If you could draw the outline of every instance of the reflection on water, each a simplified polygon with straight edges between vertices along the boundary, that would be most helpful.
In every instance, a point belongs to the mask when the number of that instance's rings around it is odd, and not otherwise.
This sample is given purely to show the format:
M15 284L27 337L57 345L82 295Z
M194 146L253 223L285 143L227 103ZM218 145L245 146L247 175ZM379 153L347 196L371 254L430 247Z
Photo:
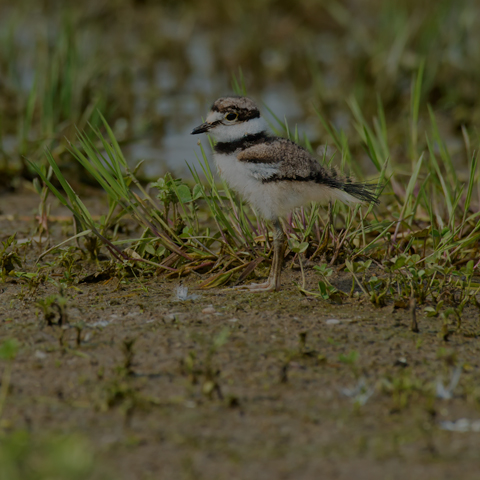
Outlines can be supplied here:
M379 123L378 95L384 107L386 136L392 165L411 165L411 83L425 59L418 126L418 153L426 150L425 133L431 124L426 104L433 105L441 135L456 163L465 164L462 125L477 139L475 129L480 120L480 105L477 101L480 72L478 68L480 20L479 3L466 0L445 0L443 9L431 15L438 2L385 2L381 0L325 2L274 0L236 2L235 7L219 0L199 2L157 2L153 0L64 2L24 0L17 2L0 1L0 163L21 163L22 157L44 162L44 146L56 150L63 165L71 161L65 139L74 140L73 123L83 130L94 116L97 108L105 115L123 146L125 155L132 166L144 159L143 173L154 178L167 171L188 178L187 162L195 166L200 152L192 128L200 123L217 97L232 93L231 78L242 66L250 96L261 106L266 104L280 120L287 119L291 132L297 126L301 137L306 136L315 147L331 140L315 112L315 106L336 129L344 131L356 162L370 164L361 132L355 130L355 119L345 99L354 97L366 122L378 133ZM263 115L278 128L277 123L264 106ZM31 99L35 108L29 113L28 106Z
M79 69L75 74L82 77L87 86L86 74L90 74L93 80L97 77L88 69L97 68L101 75L111 75L112 83L105 96L119 88L115 83L125 82L130 91L119 90L116 95L123 99L114 110L123 112L124 116L117 117L112 126L118 139L124 142L123 152L132 167L141 160L145 161L142 168L145 176L155 178L169 170L179 176L189 176L187 163L198 167L198 137L190 135L191 130L201 122L215 99L232 93L230 69L218 69L218 60L215 56L211 36L202 30L185 33L190 27L171 19L161 19L161 37L174 43L173 58L166 55L160 55L147 65L134 56L129 66L125 66L125 52L121 50L114 52L113 45L104 47L111 57L109 66L98 62L102 58L102 44L94 40L102 38L89 23L75 32L76 37L75 56ZM60 19L44 17L38 10L35 14L44 19L42 24L25 13L16 18L17 26L12 34L20 60L14 63L15 70L12 74L14 87L26 95L35 87L35 77L41 82L49 82L41 78L42 74L49 75L35 59L36 49L54 49L62 34ZM252 96L260 106L264 103L281 119L287 119L291 128L298 124L300 132L306 133L311 141L316 141L318 120L313 117L308 122L298 100L294 86L285 77L282 83L273 83L262 91L252 92ZM281 52L266 48L260 58L266 68L278 69L286 61ZM143 49L141 35L132 31L122 31L122 40L116 39L124 47L127 43L132 51ZM13 157L18 141L15 136L3 136L4 151ZM263 115L278 128L277 124L264 106ZM187 75L178 67L179 61L186 63ZM6 27L5 16L0 21L0 27ZM114 33L106 34L110 41L115 40ZM59 46L59 56L68 54ZM235 49L237 42L231 42L229 48ZM203 142L208 153L208 143L204 137ZM75 85L79 88L82 82L76 81ZM72 115L68 120L76 121ZM3 38L7 35L4 29Z

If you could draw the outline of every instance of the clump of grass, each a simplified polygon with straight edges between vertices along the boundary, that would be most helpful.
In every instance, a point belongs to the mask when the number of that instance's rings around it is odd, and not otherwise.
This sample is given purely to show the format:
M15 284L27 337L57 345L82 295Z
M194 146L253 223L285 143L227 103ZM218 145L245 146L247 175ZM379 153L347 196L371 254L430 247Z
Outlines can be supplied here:
M109 201L109 213L98 221L94 219L64 176L51 154L47 153L48 162L65 193L60 192L48 177L46 171L32 162L32 167L63 205L70 209L80 230L74 238L84 236L91 239L88 243L98 245L94 238L104 244L114 258L125 264L130 263L142 268L154 267L171 275L180 276L195 272L209 272L209 277L200 284L200 288L218 287L226 283L235 275L244 274L241 280L257 266L259 255L264 258L270 256L270 240L267 226L252 211L239 201L225 183L220 189L209 166L206 154L202 148L201 168L207 182L202 182L196 169L192 168L191 173L196 183L192 189L183 182L168 175L151 184L146 188L136 179L135 172L130 170L112 131L102 116L108 139L104 137L100 129L92 127L104 150L100 151L89 137L78 131L80 148L70 144L71 153L107 193ZM309 250L312 258L320 253L320 245L325 242L328 229L321 228L317 206L294 213L284 225L290 235L290 249L297 256ZM121 219L128 215L143 229L141 237L135 240L116 240L108 236ZM347 222L352 223L355 216L344 207L336 206L336 211L345 212ZM207 212L212 226L205 227L199 217ZM338 241L333 256L338 257L344 241ZM122 250L120 246L128 242L130 247ZM156 197L151 193L156 190Z
M30 177L26 157L43 164L44 148L50 148L59 163L68 164L68 159L65 155L66 139L72 138L75 133L74 124L83 130L88 122L97 125L100 119L96 109L109 110L105 101L108 97L102 87L92 88L93 85L100 85L98 78L101 72L86 66L95 60L95 55L80 48L80 34L71 17L65 13L55 34L55 42L51 43L48 38L49 34L39 23L30 29L30 34L35 40L30 51L26 52L14 34L5 38L4 51L6 94L17 107L14 111L0 111L0 154L3 158L4 168L0 168L7 173L14 185L15 176ZM23 31L26 27L24 22L28 22L27 16L24 12L11 19L11 28ZM14 136L15 150L9 154L1 148L2 136Z
M411 297L419 304L450 305L459 316L467 304L478 306L476 295L480 289L480 284L473 279L478 268L479 212L480 199L474 187L478 181L477 163L479 153L472 152L470 138L465 134L466 151L472 153L468 165L468 177L465 183L460 180L451 155L440 134L435 114L429 106L430 126L421 131L418 122L418 114L421 102L422 65L412 81L410 127L410 173L390 163L389 135L382 104L378 103L378 115L371 124L366 121L359 105L353 98L349 101L357 130L368 153L382 180L387 182L386 195L381 196L384 207L372 212L374 218L361 218L356 224L346 221L347 228L330 230L331 238L338 246L342 242L345 251L349 253L345 260L345 269L352 275L352 287L349 295L371 301L374 305L381 306L404 299L406 307ZM345 140L345 133L337 130L322 117L322 122L342 156L342 163L352 167L352 155ZM332 299L339 292L328 280L328 274L318 271L323 276L319 283L319 292L306 292L325 299ZM332 212L333 225L338 220L339 212L335 207ZM425 136L424 151L420 149L421 134ZM406 175L408 179L406 184L400 179Z
M477 180L477 154L472 154L467 185L460 182L447 146L443 143L434 113L430 109L430 126L422 132L426 139L424 151L420 151L418 113L421 103L421 82L423 71L421 66L413 81L409 135L411 160L407 181L402 180L408 171L397 171L390 161L389 134L381 102L378 103L378 117L370 125L354 98L349 100L354 121L367 153L378 173L378 193L385 189L380 208L356 206L353 210L337 202L322 210L316 205L296 211L283 223L288 235L288 256L301 267L303 279L302 293L326 300L342 301L348 298L368 301L379 307L403 301L408 306L413 297L418 306L427 304L437 312L439 304L453 309L458 317L466 305L478 305L475 295L480 287L474 280L480 235L477 207L480 201L474 187ZM237 198L225 183L218 184L210 168L205 150L200 145L200 164L204 178L192 167L193 187L168 174L145 188L128 165L113 132L105 119L101 117L106 137L98 127L90 127L95 137L78 132L79 147L70 143L69 152L108 194L109 214L95 221L66 179L51 154L46 154L49 164L65 193L61 193L53 184L43 169L32 163L32 167L58 199L71 210L81 231L77 235L95 238L122 264L146 273L156 271L172 276L182 276L194 273L201 275L200 288L211 288L243 280L271 253L268 226ZM318 112L319 118L336 146L342 169L356 170L346 133L336 129ZM304 264L321 257L327 263L315 268L321 276L318 293L305 290ZM138 239L119 239L115 233L119 220L130 216L143 231ZM352 285L350 292L344 292L331 282L334 265L351 273ZM287 135L291 135L289 127L276 119L278 125L283 125ZM245 88L240 79L234 87L239 91ZM330 163L335 160L324 155L323 162ZM301 142L297 130L292 138Z

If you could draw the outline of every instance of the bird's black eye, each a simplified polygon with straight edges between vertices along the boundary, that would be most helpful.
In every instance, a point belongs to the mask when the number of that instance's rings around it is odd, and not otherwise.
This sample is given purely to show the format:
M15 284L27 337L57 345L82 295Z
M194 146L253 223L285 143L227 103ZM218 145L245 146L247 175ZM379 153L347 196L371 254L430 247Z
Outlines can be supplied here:
M229 121L234 121L236 118L237 120L238 114L234 113L229 113L225 115L225 118Z

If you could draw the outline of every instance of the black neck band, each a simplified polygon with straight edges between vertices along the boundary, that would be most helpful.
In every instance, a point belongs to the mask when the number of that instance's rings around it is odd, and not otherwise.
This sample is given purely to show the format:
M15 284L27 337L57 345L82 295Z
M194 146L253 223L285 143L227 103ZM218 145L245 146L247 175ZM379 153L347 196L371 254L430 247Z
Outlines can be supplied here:
M269 138L265 131L263 131L256 134L252 134L246 135L237 140L229 142L220 142L216 144L214 148L216 153L225 154L233 153L237 150L243 150L253 145L264 142Z

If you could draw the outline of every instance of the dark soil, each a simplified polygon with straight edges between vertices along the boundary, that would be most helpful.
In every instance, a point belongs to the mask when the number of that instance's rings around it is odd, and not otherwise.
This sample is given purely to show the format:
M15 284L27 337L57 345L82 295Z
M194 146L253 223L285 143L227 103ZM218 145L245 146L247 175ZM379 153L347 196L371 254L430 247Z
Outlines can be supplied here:
M300 272L287 266L282 278L283 289L278 293L252 294L226 289L195 291L198 279L190 276L182 282L197 299L179 302L175 293L181 281L157 277L71 284L60 293L67 299L62 326L56 310L49 327L37 302L59 292L58 281L64 275L61 268L49 269L49 280L36 286L10 276L0 287L0 341L15 336L22 345L14 364L11 389L1 421L6 430L26 429L33 433L77 432L87 437L94 446L98 464L106 465L115 478L128 479L437 479L477 479L480 466L478 451L479 432L446 432L441 422L479 418L480 378L479 314L473 307L465 310L461 329L444 338L441 319L424 317L422 305L417 310L420 333L410 331L411 316L407 309L377 308L354 299L341 305L302 296L293 282L301 282ZM34 235L37 195L19 194L0 196L0 241L17 231L18 241ZM70 237L74 231L66 211L53 208L49 244L25 246L25 271L35 271L34 261L46 248ZM451 400L436 398L436 385L439 378L447 385L455 365L464 366ZM87 260L77 266L79 279L99 269ZM306 268L307 290L315 290L318 277L311 268ZM349 289L350 282L344 273L336 273L336 280ZM102 206L102 200L91 197L88 207ZM359 386L359 395L348 396L346 390ZM40 264L55 260L48 255Z

